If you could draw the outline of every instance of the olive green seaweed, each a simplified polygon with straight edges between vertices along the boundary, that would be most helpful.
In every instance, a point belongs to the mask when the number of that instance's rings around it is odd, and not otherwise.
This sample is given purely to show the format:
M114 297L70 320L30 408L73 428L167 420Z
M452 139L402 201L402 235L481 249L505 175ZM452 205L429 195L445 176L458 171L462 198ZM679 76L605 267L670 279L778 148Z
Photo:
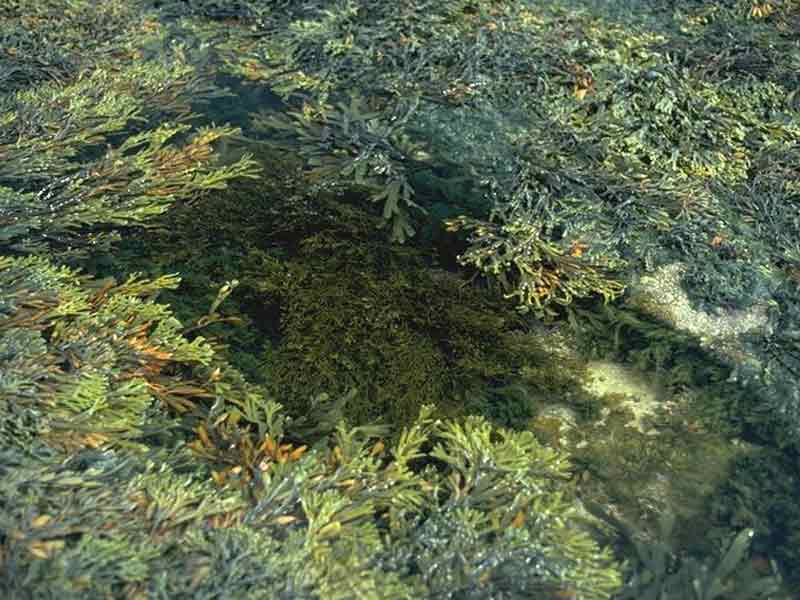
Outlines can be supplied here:
M800 580L797 453L800 446L800 69L798 0L554 0L543 2L496 0L5 0L0 7L0 596L11 598L445 599L712 600L787 598ZM715 352L684 323L662 320L636 293L661 267L685 265L676 283L695 314L759 310L761 327L728 341L735 352ZM623 391L592 392L591 360L638 373L663 391L643 417Z

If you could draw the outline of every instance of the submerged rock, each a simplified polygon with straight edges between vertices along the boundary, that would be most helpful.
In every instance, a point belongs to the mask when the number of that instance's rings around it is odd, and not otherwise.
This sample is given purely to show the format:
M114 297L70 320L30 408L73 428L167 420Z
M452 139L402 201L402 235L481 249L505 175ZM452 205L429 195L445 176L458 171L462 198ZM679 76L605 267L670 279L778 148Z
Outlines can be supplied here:
M744 334L762 333L767 335L769 326L768 305L764 303L754 305L746 310L717 307L714 314L694 308L687 293L680 283L687 266L682 263L673 263L658 268L651 274L643 276L630 289L631 295L628 303L649 315L666 322L676 329L687 332L695 336L702 347L715 353L721 358L736 364L751 362L759 362L757 358L748 353L740 342L740 337Z
M592 361L587 364L588 378L586 385L586 389L600 398L608 394L614 394L619 398L618 404L631 412L633 417L627 426L636 428L642 433L656 433L645 424L646 417L654 417L658 409L667 398L667 391L653 379L627 366L610 361Z

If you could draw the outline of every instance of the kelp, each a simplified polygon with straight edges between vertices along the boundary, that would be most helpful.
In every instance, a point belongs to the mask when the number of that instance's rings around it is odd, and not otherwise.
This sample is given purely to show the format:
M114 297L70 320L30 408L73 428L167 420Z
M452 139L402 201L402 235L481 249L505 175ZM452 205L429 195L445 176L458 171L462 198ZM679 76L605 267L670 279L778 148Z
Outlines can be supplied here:
M754 599L771 597L780 591L780 582L773 578L761 576L753 565L745 560L754 533L752 529L744 529L723 545L718 559L702 561L694 557L679 557L669 542L675 517L666 512L659 521L659 537L654 540L645 539L630 525L593 507L592 511L625 532L626 542L635 547L640 567L632 578L627 581L624 591L617 597L621 599L640 599L667 600L671 599L712 600L724 598Z
M3 594L15 597L199 596L296 597L510 597L533 593L607 599L620 582L615 559L591 539L568 487L566 458L539 445L529 432L509 433L475 417L462 422L434 420L428 407L398 436L372 426L352 429L342 421L327 429L330 413L314 421L288 418L263 388L248 383L218 352L218 344L203 337L203 330L226 321L219 308L240 283L232 279L218 287L204 314L186 325L155 297L180 285L177 275L94 278L76 266L101 264L124 234L153 225L175 202L196 203L232 180L256 176L255 165L247 156L230 165L220 164L214 151L218 141L236 136L235 127L196 126L189 105L217 89L174 56L175 78L156 83L164 64L128 46L113 69L93 64L91 51L76 69L64 68L58 86L44 80L35 90L16 89L4 96L3 234L0 285L3 289L0 322L2 470L0 554ZM111 4L77 3L73 8L96 8L95 21L123 9ZM35 26L13 5L2 16L16 25ZM20 89L46 78L32 73L14 81ZM44 23L57 6L42 6ZM67 23L82 12L62 11ZM306 240L308 248L331 240Z
M604 272L607 267L590 263L586 258L581 259L585 246L575 242L569 253L565 253L557 246L542 239L542 225L523 215L499 225L463 218L454 219L447 222L448 229L452 231L468 231L470 248L457 258L460 264L472 266L482 273L493 275L497 278L506 298L516 298L521 310L525 311L532 310L538 315L553 317L557 314L550 305L570 305L574 299L599 294L607 302L621 296L625 289L623 284L607 277Z
M4 258L0 278L5 294L0 330L2 378L2 559L5 573L0 585L9 596L172 594L239 593L257 584L257 595L303 593L310 597L390 597L510 595L569 590L586 598L607 598L619 584L619 573L609 553L598 549L578 517L578 506L569 494L567 457L539 445L531 433L500 430L478 416L461 422L433 420L430 406L391 443L384 427L350 428L340 421L331 436L311 435L302 422L295 424L263 390L246 383L201 336L189 340L167 307L152 300L160 290L177 285L176 278L97 282L41 257ZM256 577L208 557L256 553L270 569ZM209 317L216 315L217 302L209 308Z
M455 203L471 208L466 216L498 230L497 254L517 245L515 222L541 222L541 240L566 254L578 247L595 262L622 270L617 278L584 278L581 294L616 297L615 281L666 262L691 258L693 266L686 280L696 301L748 303L776 284L766 270L781 262L762 233L738 231L741 212L756 212L743 198L740 188L770 165L786 163L797 135L795 83L788 32L797 15L794 3L756 5L736 1L710 8L661 4L646 10L632 2L628 8L599 1L587 7L563 1L534 7L519 3L419 2L402 10L375 2L343 2L323 6L284 4L279 12L245 1L227 13L231 27L223 31L191 15L223 15L212 3L158 3L202 43L214 45L229 72L271 90L284 104L261 108L253 126L304 157L311 184L352 190L380 203L392 240L408 239L424 213L409 208L431 209L438 194L408 172L434 171L442 182L470 174L474 198ZM490 279L506 276L500 287L520 305L544 315L575 294L531 295L515 265L498 259L499 271L476 270ZM694 43L706 32L735 31L732 49ZM473 236L463 260L473 266L479 253L493 255ZM530 270L548 270L545 260L529 257ZM791 239L790 230L782 229L781 238Z
M707 414L693 413L719 436L743 432L790 450L797 445L797 398L792 386L796 348L796 211L797 71L791 31L799 16L796 2L651 3L561 2L416 1L399 6L370 0L326 2L178 1L10 0L0 10L0 182L2 453L0 552L3 593L13 597L326 597L610 598L623 582L623 569L596 543L599 521L584 514L573 487L590 490L563 453L540 445L526 426L545 396L563 391L587 429L603 415L596 400L576 392L580 373L547 374L558 366L535 339L545 331L529 316L504 312L483 289L429 264L460 265L538 317L596 319L592 342L607 351L609 339L642 342L628 358L668 375L675 387L700 382L705 374L733 393L728 399L711 396ZM767 336L745 341L764 367L724 383L726 365L694 366L685 351L686 336L611 308L633 275L678 261L691 263L684 284L697 305L747 305L774 300ZM721 567L709 570L669 549L659 580L689 585L697 598L727 594L733 566L755 560L743 535L721 549ZM140 256L148 276L130 275L134 252L165 232L177 258L192 266L183 287L161 267L171 264L170 249ZM628 591L660 594L643 559L627 576ZM233 211L217 203L217 223L197 222L220 197L243 202ZM236 87L240 106L196 112L198 107L232 98L225 85ZM366 233L382 231L414 248L402 250ZM222 193L243 178L253 187L239 197ZM587 301L603 297L608 324ZM753 583L753 595L775 585L767 576ZM241 122L217 126L217 115L235 115ZM229 361L234 360L262 385L251 384ZM389 419L394 428L376 427L374 417ZM444 231L442 217L464 233ZM487 416L519 431L492 426Z
M414 144L403 132L403 126L413 115L417 103L412 101L406 106L394 107L389 115L366 111L359 104L358 98L354 96L349 105L342 104L332 109L316 109L310 105L304 105L302 113L290 112L276 115L264 114L255 116L254 123L260 130L272 132L270 143L287 147L284 132L289 132L306 144L299 152L311 169L307 173L312 189L317 185L323 189L348 188L354 184L369 191L372 202L382 202L383 222L392 224L391 238L401 243L414 234L409 211L413 209L424 210L412 199L415 193L410 180L414 172L431 168L425 159L430 158L418 144Z
M36 443L30 457L4 451L0 456L3 477L0 486L3 573L0 590L12 597L49 597L165 595L181 598L226 594L238 597L359 598L467 598L571 595L591 599L608 598L620 582L618 571L607 551L599 551L576 515L578 506L568 492L564 478L568 465L564 457L537 444L530 434L497 431L479 417L460 424L435 422L426 409L392 447L374 440L375 430L339 427L332 438L333 445L285 456L273 450L281 440L281 420L273 409L264 445L270 450L258 464L239 466L221 487L206 477L196 463L201 455L181 447L133 454L84 449L61 461ZM434 462L422 472L412 466L419 460Z

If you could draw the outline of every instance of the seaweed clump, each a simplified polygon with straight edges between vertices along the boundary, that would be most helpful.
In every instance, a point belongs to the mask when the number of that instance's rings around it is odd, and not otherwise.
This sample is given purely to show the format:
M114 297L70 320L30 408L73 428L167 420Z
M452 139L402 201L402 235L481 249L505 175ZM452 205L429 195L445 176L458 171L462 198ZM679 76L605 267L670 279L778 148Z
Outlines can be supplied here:
M352 428L338 422L331 436L310 433L307 424L295 423L262 390L248 384L201 336L189 341L167 307L152 300L159 290L176 284L174 277L150 281L133 278L120 285L78 277L73 269L52 266L45 257L5 258L0 265L0 284L10 293L0 324L0 357L3 366L0 471L0 557L3 567L0 589L10 597L127 596L165 594L174 597L241 593L266 598L288 594L297 597L467 597L578 594L585 598L607 599L620 582L619 571L609 552L600 550L584 525L568 483L569 464L565 456L539 445L529 432L509 433L476 416L461 422L434 420L429 406L392 442L385 442L388 430L371 426Z
M235 180L256 178L260 171L248 155L223 163L219 150L238 133L234 126L198 125L194 106L224 93L203 61L190 62L168 19L139 3L45 0L28 9L15 1L0 9L4 39L20 40L19 51L0 54L0 78L10 83L0 98L0 200L0 530L0 595L17 598L140 597L369 598L570 596L606 600L621 583L619 564L592 537L568 482L568 457L539 445L529 432L510 432L475 416L460 420L437 420L424 404L405 428L351 427L331 411L292 419L264 388L248 382L227 360L210 331L228 319L221 307L239 287L252 290L253 280L219 282L204 313L186 325L157 297L167 291L178 297L179 276L116 273L100 279L80 268L110 269L120 241L163 225L171 207L201 204ZM305 238L303 248L321 261L342 248L324 234ZM39 63L27 53L29 39L38 39L47 60ZM249 267L255 270L263 256L255 253ZM387 327L403 323L391 315Z
M554 367L555 359L543 344L531 336L527 345L517 340L529 328L521 317L506 313L503 306L487 291L468 286L468 282L444 269L432 270L424 253L412 248L400 250L387 244L375 227L377 219L339 200L316 200L317 217L300 221L293 231L284 226L280 251L252 249L244 261L239 295L254 320L252 306L277 317L277 323L265 322L265 333L272 335L263 352L261 379L286 406L303 414L312 398L321 393L339 395L354 392L345 410L354 423L367 423L378 419L399 424L408 422L423 404L431 403L444 414L462 414L465 407L488 416L490 396L501 395L511 403L510 386L523 385L536 389L535 377L525 378L525 369ZM525 428L527 420L522 412L517 419L505 419L502 425ZM528 417L535 411L535 399L520 398L521 405L528 405ZM270 245L269 232L264 232L263 242Z
M716 559L700 559L689 555L680 556L670 542L674 518L672 514L665 513L660 520L658 538L647 539L629 525L613 516L600 513L595 507L593 511L613 524L616 528L624 532L626 542L635 548L638 567L627 581L623 590L614 597L620 600L640 599L645 600L712 600L731 599L752 600L772 598L781 591L780 579L775 577L764 577L748 558L748 553L754 533L752 529L745 529L723 543Z
M708 377L731 397L711 396L707 419L717 433L756 432L787 448L797 444L796 343L796 210L796 60L788 27L798 22L794 2L770 9L742 2L658 4L659 15L629 10L633 3L549 3L419 0L399 6L373 0L295 3L181 1L10 0L0 10L0 221L2 461L0 487L0 582L8 596L186 596L609 598L622 584L621 567L597 543L568 479L572 469L562 452L543 448L522 425L535 396L572 385L570 377L536 378L550 366L525 330L536 326L448 272L432 272L424 250L392 248L374 232L405 243L444 216L466 239L441 236L479 277L535 316L554 318L594 297L615 300L634 273L702 255L713 269L694 264L684 282L695 301L731 305L776 301L780 331L760 340L764 370L728 382L724 365L694 365L670 346L680 336L613 312L615 345L628 333L639 346L629 357L666 370L676 386ZM244 244L231 243L204 278L189 273L195 296L182 301L177 279L148 264L152 277L128 275L118 242L175 224L173 209L206 233L199 209L239 179L292 177L292 191ZM705 597L727 594L732 565L746 555L744 538L737 538L710 579L698 562L662 560L655 579L670 582L675 569ZM216 126L214 110L198 116L197 107L229 96L228 82L259 106L235 125ZM266 147L293 155L299 166L283 174L277 161L224 152L242 139L239 125ZM242 345L229 352L213 334L243 315L254 331L229 337ZM471 405L524 431L492 427L482 416L455 419ZM644 564L628 581L634 589L659 596ZM111 279L84 278L77 267L115 272ZM228 359L240 361L260 385L249 383ZM175 312L155 299L161 293L175 301ZM394 429L374 426L375 418L391 419Z

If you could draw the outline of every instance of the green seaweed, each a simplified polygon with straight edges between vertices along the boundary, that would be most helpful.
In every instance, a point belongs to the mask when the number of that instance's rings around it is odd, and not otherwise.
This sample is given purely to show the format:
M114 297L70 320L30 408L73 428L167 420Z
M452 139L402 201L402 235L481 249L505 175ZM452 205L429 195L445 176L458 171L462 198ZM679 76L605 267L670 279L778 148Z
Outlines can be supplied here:
M0 591L8 597L610 598L622 583L621 568L595 540L632 530L619 519L604 526L581 510L573 488L644 526L654 512L675 512L677 527L617 549L633 561L622 597L759 597L774 587L772 554L790 575L794 565L793 463L799 438L797 141L800 134L796 41L800 12L796 0L697 2L418 0L401 5L368 0L326 2L179 0L7 0L0 9L0 533ZM739 356L714 354L689 334L617 302L637 276L678 261L688 265L682 284L697 309L723 311L764 305L768 321L763 331L737 340ZM577 335L564 343L605 360L614 356L662 382L672 400L642 422L655 436L629 426L634 417L623 395L591 396L583 356L566 351L538 317L571 322ZM769 557L748 556L749 533L722 542L741 527L756 529L754 547ZM732 435L766 445L762 456ZM653 491L660 473L668 467L669 484Z
M615 517L603 513L595 507L592 511L615 525L617 529L624 532L627 543L634 547L639 567L626 582L624 588L616 597L622 600L628 599L659 600L682 599L693 600L748 599L786 597L781 594L781 581L779 577L760 574L747 560L753 531L746 528L721 546L718 559L699 560L691 556L679 556L670 540L675 517L665 512L659 522L659 530L655 539L646 539L628 524Z

